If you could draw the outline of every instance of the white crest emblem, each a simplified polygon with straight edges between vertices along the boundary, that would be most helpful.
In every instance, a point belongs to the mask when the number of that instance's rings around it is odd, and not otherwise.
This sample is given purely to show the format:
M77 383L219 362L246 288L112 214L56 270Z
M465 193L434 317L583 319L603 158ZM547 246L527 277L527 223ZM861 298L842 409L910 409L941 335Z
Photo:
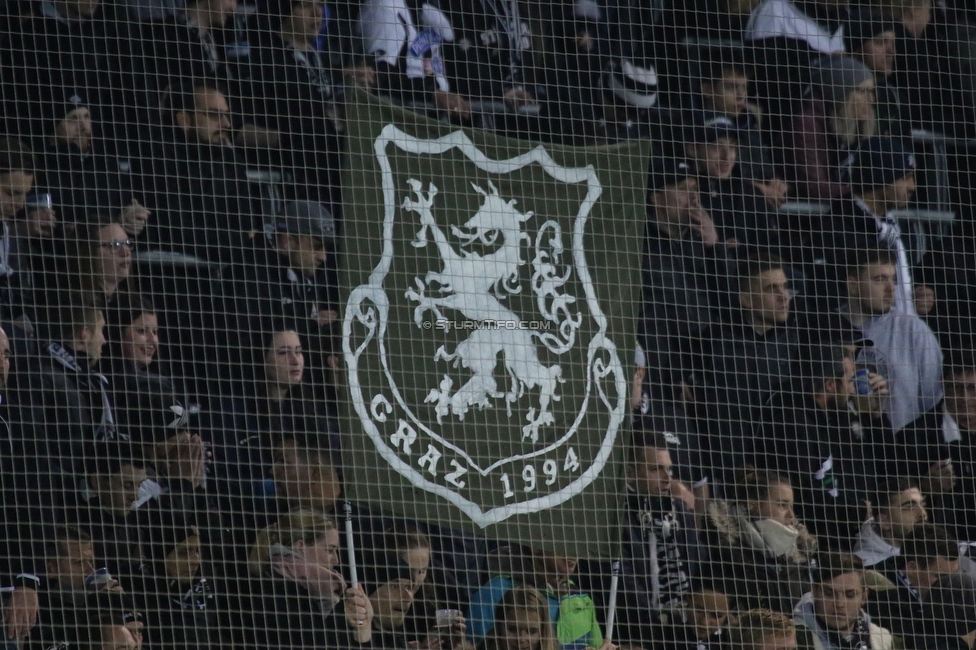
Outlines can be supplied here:
M586 263L586 220L603 191L593 167L569 168L558 166L541 146L516 158L500 161L489 159L460 131L436 140L417 139L388 124L374 146L383 179L384 213L382 254L367 281L350 294L343 324L343 347L348 366L350 398L364 428L384 460L413 485L447 499L483 527L513 516L552 508L582 492L602 472L625 414L627 383ZM493 181L459 183L447 178L425 182L409 176L397 188L391 158L396 155L442 156L456 150L485 174L500 180L532 166L542 169L552 183L586 190L573 215L538 215L522 207L533 197L507 198ZM451 222L452 211L440 206L438 185L455 182L454 195L462 191L481 205L472 216ZM477 428L501 432L498 441L462 435ZM422 353L408 345L419 339Z

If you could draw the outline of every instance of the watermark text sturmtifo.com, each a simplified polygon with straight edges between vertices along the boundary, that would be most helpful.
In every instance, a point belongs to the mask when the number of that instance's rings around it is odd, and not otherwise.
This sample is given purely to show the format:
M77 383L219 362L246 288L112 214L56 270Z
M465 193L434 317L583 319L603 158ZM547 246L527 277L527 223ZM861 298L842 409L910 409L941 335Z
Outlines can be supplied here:
M553 324L551 321L541 320L520 321L516 320L486 320L482 321L472 320L458 320L438 319L433 324L436 329L444 331L458 330L550 330ZM430 329L431 325L430 321L424 321L424 327Z

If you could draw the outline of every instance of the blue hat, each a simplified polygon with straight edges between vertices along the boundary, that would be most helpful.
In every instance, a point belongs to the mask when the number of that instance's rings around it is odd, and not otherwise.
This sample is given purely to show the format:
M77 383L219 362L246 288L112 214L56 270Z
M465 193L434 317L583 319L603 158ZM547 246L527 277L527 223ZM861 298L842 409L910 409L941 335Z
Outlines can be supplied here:
M842 177L854 187L861 190L869 190L889 185L915 171L917 167L913 153L904 146L900 140L888 137L875 137L862 144L844 163L841 172Z

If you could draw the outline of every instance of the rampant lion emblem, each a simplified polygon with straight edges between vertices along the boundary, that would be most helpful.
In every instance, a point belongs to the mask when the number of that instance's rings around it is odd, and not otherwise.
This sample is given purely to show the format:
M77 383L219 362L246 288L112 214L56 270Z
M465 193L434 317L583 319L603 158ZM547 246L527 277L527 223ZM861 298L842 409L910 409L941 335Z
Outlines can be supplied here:
M350 293L343 319L343 349L347 364L350 402L373 451L410 484L454 504L482 528L517 515L551 509L579 494L598 478L609 460L626 412L627 382L609 319L598 294L607 281L595 282L587 262L589 239L587 222L604 189L593 166L562 167L540 146L509 159L491 159L460 131L435 139L420 139L388 124L373 144L382 184L383 219L376 237L358 237L359 282ZM443 161L442 173L416 171L438 161ZM368 233L376 222L357 224ZM431 173L433 178L419 180L420 173Z
M538 405L529 410L522 435L534 442L538 440L540 428L555 421L549 405L560 399L556 392L563 372L558 364L547 366L539 361L536 340L558 355L572 348L581 319L580 313L571 314L568 309L576 298L557 292L572 272L572 265L567 265L563 276L556 273L563 250L560 225L548 220L540 230L534 260L533 289L538 296L542 313L557 326L562 337L516 327L511 329L498 327L498 323L522 323L521 319L503 303L505 293L520 293L519 270L526 263L522 256L522 244L531 237L522 229L533 213L522 213L515 208L516 200L503 200L494 185L489 182L490 194L476 184L471 186L485 198L479 211L460 228L452 227L452 233L462 244L457 251L432 217L432 208L438 189L432 182L424 194L421 182L410 178L409 183L416 198L404 200L402 208L420 216L420 228L413 243L414 247L426 247L432 238L443 264L442 270L428 272L424 278L414 277L415 286L406 291L406 297L417 304L413 314L416 325L420 329L426 312L431 310L440 322L446 322L445 310L455 311L471 321L493 324L488 328L477 328L452 351L439 346L433 359L470 369L472 377L454 392L452 379L445 374L438 387L429 392L425 402L434 404L439 423L451 413L461 421L471 407L488 408L494 399L504 399L511 417L511 405L528 391L539 389ZM507 392L499 390L494 375L498 363L502 363L510 382ZM489 246L499 243L497 250L484 255L463 249L475 241ZM544 244L551 246L554 252L546 252Z

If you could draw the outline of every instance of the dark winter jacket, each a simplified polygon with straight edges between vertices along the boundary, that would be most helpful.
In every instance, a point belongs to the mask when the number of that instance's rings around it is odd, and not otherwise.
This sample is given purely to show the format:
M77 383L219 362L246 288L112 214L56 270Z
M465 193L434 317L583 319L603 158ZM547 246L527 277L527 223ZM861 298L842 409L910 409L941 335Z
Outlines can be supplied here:
M647 356L647 366L650 371L652 385L675 383L691 368L689 340L717 320L717 295L716 280L724 264L724 246L707 247L698 239L689 234L680 239L671 239L654 224L648 224L647 253L643 268L643 293L641 323L642 346Z
M642 497L629 489L627 523L623 530L623 555L618 606L618 620L622 630L616 638L629 639L638 645L643 640L656 638L651 626L662 621L661 615L681 605L683 596L690 592L691 581L702 573L708 547L699 543L699 533L692 515L679 500L665 497ZM658 550L666 545L672 546L667 550L668 566L663 565Z

